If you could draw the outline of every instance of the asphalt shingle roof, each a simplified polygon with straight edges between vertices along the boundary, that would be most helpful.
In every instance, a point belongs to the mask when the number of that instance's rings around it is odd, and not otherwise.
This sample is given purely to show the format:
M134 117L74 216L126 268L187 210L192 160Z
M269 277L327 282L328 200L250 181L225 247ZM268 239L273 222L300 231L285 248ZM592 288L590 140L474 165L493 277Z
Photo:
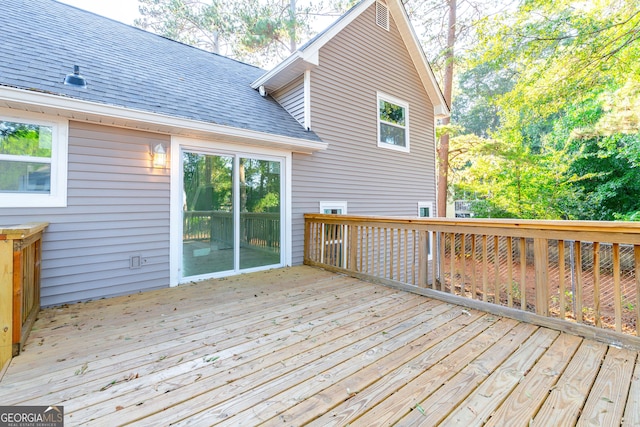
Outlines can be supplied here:
M276 102L269 97L263 98L249 84L265 73L262 69L173 41L131 26L52 0L3 0L0 15L0 85L45 92L68 97L246 129L314 141L321 141L313 132L307 131ZM87 79L88 88L82 89L63 84L65 75L72 72L74 65L80 65L80 74Z

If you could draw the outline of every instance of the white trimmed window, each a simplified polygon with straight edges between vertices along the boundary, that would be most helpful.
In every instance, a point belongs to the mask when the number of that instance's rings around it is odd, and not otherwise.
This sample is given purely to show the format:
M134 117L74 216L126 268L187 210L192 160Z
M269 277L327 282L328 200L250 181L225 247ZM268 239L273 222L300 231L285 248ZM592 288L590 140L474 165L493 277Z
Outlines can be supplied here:
M433 217L433 202L418 202L418 216L421 217Z
M25 113L18 116L6 115L0 110L0 207L65 207L67 203L67 164L68 122L57 118Z
M327 214L347 214L347 201L320 201L320 213Z
M378 113L377 111L378 129L378 146L405 152L409 152L409 105L404 101L379 93L377 96Z

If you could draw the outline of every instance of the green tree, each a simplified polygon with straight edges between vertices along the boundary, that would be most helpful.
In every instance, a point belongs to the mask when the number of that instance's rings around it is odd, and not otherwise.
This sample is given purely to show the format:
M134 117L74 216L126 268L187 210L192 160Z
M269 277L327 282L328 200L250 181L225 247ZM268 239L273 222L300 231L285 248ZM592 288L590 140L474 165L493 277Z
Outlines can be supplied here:
M259 65L271 65L287 56L296 48L299 41L310 37L312 32L311 24L316 16L341 12L349 4L339 1L333 1L328 5L302 6L294 0L207 0L139 0L141 17L134 24L172 39L207 50Z
M628 0L607 0L591 3L571 1L529 0L508 13L484 17L478 25L480 40L473 53L475 66L513 75L513 88L493 98L500 120L494 131L487 133L498 142L500 149L478 158L469 169L465 185L484 195L499 211L516 217L549 218L611 219L639 210L635 203L638 178L637 169L640 150L638 122L640 115L638 90L639 72L640 5ZM474 120L473 109L467 108L461 120Z

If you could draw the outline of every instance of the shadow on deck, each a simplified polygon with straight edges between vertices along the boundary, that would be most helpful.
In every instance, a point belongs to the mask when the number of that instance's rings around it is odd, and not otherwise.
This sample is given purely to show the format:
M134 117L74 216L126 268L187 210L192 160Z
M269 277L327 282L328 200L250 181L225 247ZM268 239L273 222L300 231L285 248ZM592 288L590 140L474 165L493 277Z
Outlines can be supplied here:
M617 348L564 333L465 308L310 267L295 267L208 281L181 287L42 310L22 354L13 360L0 384L0 401L4 405L64 405L66 425L271 425L284 426L297 425L459 425L640 425L640 362L637 351Z

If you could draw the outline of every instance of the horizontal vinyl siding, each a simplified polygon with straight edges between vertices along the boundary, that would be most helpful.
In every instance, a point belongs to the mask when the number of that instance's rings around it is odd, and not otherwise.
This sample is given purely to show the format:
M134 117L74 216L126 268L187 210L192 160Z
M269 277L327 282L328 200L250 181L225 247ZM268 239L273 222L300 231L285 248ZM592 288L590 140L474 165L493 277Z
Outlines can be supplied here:
M320 66L311 71L311 109L312 129L329 147L326 151L307 155L294 154L293 169L293 264L302 262L303 244L303 213L319 211L319 201L348 201L348 214L416 216L418 201L435 201L435 151L433 106L425 90L393 20L388 32L375 24L375 3L320 50ZM405 101L409 106L410 154L377 147L377 92Z
M170 140L167 136L77 122L69 122L68 195L67 208L17 209L0 209L0 225L11 225L35 221L50 222L43 239L42 282L42 305L46 306L137 292L169 286L169 193L170 183L169 170L155 170L150 167L150 146L161 142L170 148ZM147 262L139 269L129 269L130 255L140 255Z
M305 119L304 114L304 76L302 76L283 88L272 94L273 98L301 124L304 126Z

